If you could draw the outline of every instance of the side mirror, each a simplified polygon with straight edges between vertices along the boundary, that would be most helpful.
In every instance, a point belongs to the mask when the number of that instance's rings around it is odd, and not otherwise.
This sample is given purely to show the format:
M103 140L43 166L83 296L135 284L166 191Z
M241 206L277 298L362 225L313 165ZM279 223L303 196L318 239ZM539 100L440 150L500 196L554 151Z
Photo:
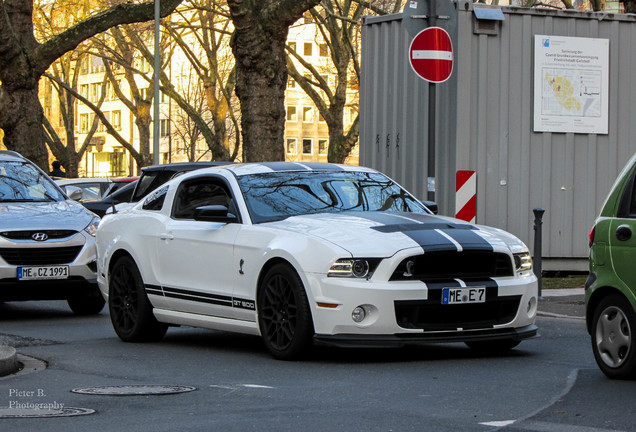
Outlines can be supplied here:
M66 186L65 189L66 194L73 200L75 201L79 201L83 198L83 193L82 189L74 186Z
M436 202L430 201L423 201L423 203L433 214L437 215L438 213L438 206Z
M213 222L226 223L230 223L237 222L238 220L237 216L229 212L228 207L221 205L209 205L196 208L194 212L194 220L198 221Z

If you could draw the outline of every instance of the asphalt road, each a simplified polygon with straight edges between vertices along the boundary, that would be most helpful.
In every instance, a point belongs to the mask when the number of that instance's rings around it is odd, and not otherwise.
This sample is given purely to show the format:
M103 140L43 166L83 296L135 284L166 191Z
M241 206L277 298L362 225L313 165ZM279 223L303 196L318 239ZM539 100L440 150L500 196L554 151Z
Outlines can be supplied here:
M636 383L608 381L595 366L583 320L575 312L580 306L580 295L541 301L540 338L526 341L507 355L479 356L461 344L432 345L420 348L392 350L359 350L319 349L303 362L279 362L268 356L258 338L190 328L170 329L166 338L157 344L128 344L119 341L113 333L107 312L91 318L74 317L63 302L42 302L0 305L0 340L11 340L20 354L48 362L28 361L24 372L0 379L0 428L4 431L122 431L497 431L599 432L634 430L636 423ZM177 394L116 396L74 393L79 389L113 387L116 391L130 392L132 386L188 386L195 390ZM65 414L84 414L60 418L25 417L39 412L32 407L43 404Z

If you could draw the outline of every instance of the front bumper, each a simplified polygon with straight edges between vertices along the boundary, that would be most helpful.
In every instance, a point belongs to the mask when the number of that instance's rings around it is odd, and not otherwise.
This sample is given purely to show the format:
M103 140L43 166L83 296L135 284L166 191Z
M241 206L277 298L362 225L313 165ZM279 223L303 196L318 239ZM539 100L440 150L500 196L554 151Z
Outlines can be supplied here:
M481 281L468 281L450 280L445 282L427 283L420 281L389 281L331 278L316 274L305 274L317 343L375 346L397 346L416 343L503 339L520 339L534 336L536 332L535 324L538 301L538 287L536 277L531 274L521 277L491 278ZM469 286L486 286L486 303L453 305L442 304L441 291L446 287L452 287L454 283ZM362 322L353 322L352 311L357 307L363 307L367 313Z
M322 335L316 334L313 342L317 345L346 348L350 347L365 348L396 348L414 345L422 345L431 343L452 342L488 341L503 340L512 340L519 341L537 336L538 328L533 324L521 328L507 329L509 328L467 331L435 332L414 334L413 333L386 335L364 335L352 334Z

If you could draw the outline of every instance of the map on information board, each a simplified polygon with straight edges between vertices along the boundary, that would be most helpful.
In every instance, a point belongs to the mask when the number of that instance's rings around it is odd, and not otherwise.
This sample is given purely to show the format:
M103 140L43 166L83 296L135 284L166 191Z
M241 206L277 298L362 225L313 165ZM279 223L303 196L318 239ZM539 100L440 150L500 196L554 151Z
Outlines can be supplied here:
M589 133L607 134L608 121L608 78L609 40L584 38L546 36L539 35L535 37L534 131Z

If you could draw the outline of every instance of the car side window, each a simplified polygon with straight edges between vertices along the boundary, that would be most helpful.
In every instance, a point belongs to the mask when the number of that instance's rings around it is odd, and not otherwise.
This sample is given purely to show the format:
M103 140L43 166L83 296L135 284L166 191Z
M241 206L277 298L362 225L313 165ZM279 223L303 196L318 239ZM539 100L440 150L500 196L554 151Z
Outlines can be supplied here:
M145 210L149 210L158 211L162 209L166 196L166 195L169 188L170 187L166 186L159 189L148 196L144 201L142 208Z
M194 212L199 207L213 205L221 205L230 208L232 200L227 188L220 179L210 178L196 178L181 183L175 197L172 212L172 217L176 219L194 219Z
M636 188L634 187L636 172L636 170L633 171L627 181L623 190L616 216L620 218L636 218Z

